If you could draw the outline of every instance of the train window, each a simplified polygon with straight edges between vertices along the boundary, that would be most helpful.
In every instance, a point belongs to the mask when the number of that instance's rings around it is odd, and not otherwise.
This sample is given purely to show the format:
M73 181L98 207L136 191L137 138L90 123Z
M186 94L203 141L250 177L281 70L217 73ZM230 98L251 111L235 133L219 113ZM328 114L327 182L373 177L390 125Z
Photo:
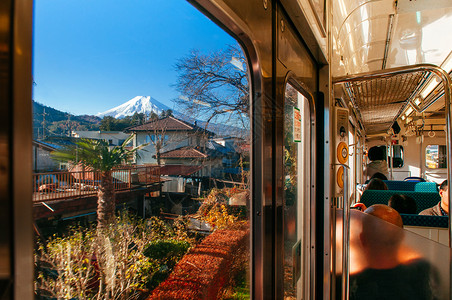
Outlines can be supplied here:
M445 145L427 145L425 149L425 165L427 168L434 169L440 169L447 168L447 164L446 147Z
M249 298L250 158L251 140L248 62L238 42L186 1L123 1L108 3L96 1L82 5L77 1L36 1L34 25L33 108L34 139L57 151L67 148L73 151L72 161L77 160L84 154L90 171L67 164L71 170L55 170L34 175L34 214L37 233L35 293L37 298L125 298L130 299L167 297L176 299L190 299L196 295L213 295L211 291L218 291L214 298L236 299ZM109 218L102 234L98 234L96 212L100 221L106 211L115 207L112 188L116 197L117 219ZM83 137L102 140L111 145L107 150L100 146L81 148L91 143L70 137L74 129ZM104 187L103 173L93 161L109 163L110 185ZM132 148L146 143L136 156L117 159ZM131 136L133 143L121 148L114 140L126 141ZM97 208L97 203L109 203L103 211ZM105 188L108 193L98 193ZM167 282L169 276L177 277Z
M310 115L309 104L307 98L289 83L286 87L285 95L284 118L284 250L284 295L285 299L300 299L303 294L303 280L299 279L304 277L302 275L306 267L306 242L309 235L309 228L306 215L309 211L310 187ZM305 279L304 284L308 284Z

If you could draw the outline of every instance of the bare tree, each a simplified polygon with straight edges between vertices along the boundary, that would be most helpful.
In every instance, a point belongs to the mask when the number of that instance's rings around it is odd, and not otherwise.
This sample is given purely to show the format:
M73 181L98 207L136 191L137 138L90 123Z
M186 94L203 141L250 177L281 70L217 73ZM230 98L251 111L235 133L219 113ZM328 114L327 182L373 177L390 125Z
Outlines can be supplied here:
M175 70L180 74L175 85L176 90L181 93L181 97L174 100L180 107L182 107L193 116L197 116L207 120L207 123L216 118L223 118L222 121L231 119L236 122L241 122L244 128L248 128L250 107L249 102L249 86L246 60L242 51L239 45L233 45L224 50L205 55L196 50L191 51L189 55L178 60L175 66Z
M157 127L152 130L147 132L148 135L150 140L150 144L152 144L155 150L155 156L157 163L158 166L161 166L161 156L162 150L166 147L172 142L175 142L171 139L169 139L167 134L166 133L167 128L166 124L169 120L164 118L160 119L157 115L155 116L151 116L149 120L150 122L154 121L155 122L160 120L165 124L162 124L162 126Z

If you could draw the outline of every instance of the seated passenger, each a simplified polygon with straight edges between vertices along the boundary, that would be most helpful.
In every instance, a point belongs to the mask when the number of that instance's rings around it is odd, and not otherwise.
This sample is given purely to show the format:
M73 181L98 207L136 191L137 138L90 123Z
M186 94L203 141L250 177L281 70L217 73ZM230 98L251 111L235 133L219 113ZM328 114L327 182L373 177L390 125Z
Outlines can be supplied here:
M365 191L368 190L388 190L388 188L386 184L380 179L376 178L375 178L371 180L370 181L367 185L365 189Z
M403 256L399 255L400 246L404 236L402 219L397 211L383 204L377 204L370 207L364 212L390 223L386 226L372 217L364 217L362 225L362 231L359 237L365 258L367 267L360 272L350 275L350 299L354 300L359 299L373 300L380 299L438 299L438 274L428 262L422 259L416 259L408 261L403 261Z
M383 174L379 172L376 172L376 173L372 175L371 179L376 178L383 180L388 180L387 176L386 176Z
M376 173L380 173L387 177L389 176L388 167L388 166L385 155L386 155L384 150L380 147L376 146L369 148L368 155L368 157L371 162L367 164L366 168L364 172L366 178L370 179Z
M448 216L449 210L448 208L449 204L448 189L448 185L447 180L444 180L441 185L440 188L439 193L441 198L440 202L436 205L430 208L424 210L419 213L419 215L423 215L444 216Z
M383 180L388 180L388 178L383 174L379 172L378 172L374 174L373 174L371 178L367 180L366 180L365 184L368 184L370 181L371 180L375 178L377 178Z
M380 179L376 178L374 178L370 180L370 181L366 186L364 190L364 191L369 190L388 190L388 188L386 184ZM363 211L367 208L364 203L361 203L360 202L353 204L351 207L355 209L357 209Z
M409 214L416 214L417 210L417 206L415 200L411 197L401 194L393 194L388 201L388 206L394 209L400 214L400 213Z

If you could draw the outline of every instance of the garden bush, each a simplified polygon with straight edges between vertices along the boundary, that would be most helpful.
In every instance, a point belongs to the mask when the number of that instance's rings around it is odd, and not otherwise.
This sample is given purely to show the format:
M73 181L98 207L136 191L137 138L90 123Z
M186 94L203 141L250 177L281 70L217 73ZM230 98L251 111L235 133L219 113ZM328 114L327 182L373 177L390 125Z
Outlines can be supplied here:
M187 241L175 240L155 240L146 246L146 248L143 253L152 261L156 263L159 267L157 271L153 273L148 286L151 290L152 289L159 285L162 281L166 279L173 269L177 262L178 262L191 246Z
M209 194L205 197L201 206L195 216L209 224L214 229L224 229L245 223L247 220L247 206L228 206L229 198L237 194L247 192L245 190L234 188L225 188L223 189L212 189Z
M45 241L39 242L35 253L36 273L35 288L37 296L50 298L65 299L138 299L143 292L157 285L166 278L170 271L191 245L192 240L185 229L184 221L181 219L169 224L155 218L145 221L122 213L113 224L101 230L94 228L73 228L70 233L62 237L54 236ZM162 253L169 249L167 255Z
M201 219L210 223L215 231L201 242L196 248L192 249L199 237L187 230L187 221L182 217L168 223L156 217L145 220L134 218L124 213L120 214L114 223L102 229L92 228L74 228L64 236L54 236L38 243L35 253L36 272L35 289L38 297L62 299L137 299L158 285L152 293L154 299L211 299L219 296L238 271L243 273L248 254L247 250L249 230L246 217L247 213L246 207L233 207L228 205L228 198L242 190L228 188L220 190L215 189L208 194L198 213Z

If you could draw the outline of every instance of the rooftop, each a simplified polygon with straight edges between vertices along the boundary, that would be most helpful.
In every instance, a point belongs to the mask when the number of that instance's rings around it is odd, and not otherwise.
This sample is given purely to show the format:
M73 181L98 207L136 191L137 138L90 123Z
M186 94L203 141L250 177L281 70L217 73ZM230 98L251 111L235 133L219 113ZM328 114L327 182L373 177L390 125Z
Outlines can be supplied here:
M191 124L187 122L183 121L172 116L169 116L162 119L154 120L148 122L144 124L127 128L124 132L138 132L161 131L186 131L201 132L206 134L210 136L214 136L214 133L204 129L200 127L195 124Z

